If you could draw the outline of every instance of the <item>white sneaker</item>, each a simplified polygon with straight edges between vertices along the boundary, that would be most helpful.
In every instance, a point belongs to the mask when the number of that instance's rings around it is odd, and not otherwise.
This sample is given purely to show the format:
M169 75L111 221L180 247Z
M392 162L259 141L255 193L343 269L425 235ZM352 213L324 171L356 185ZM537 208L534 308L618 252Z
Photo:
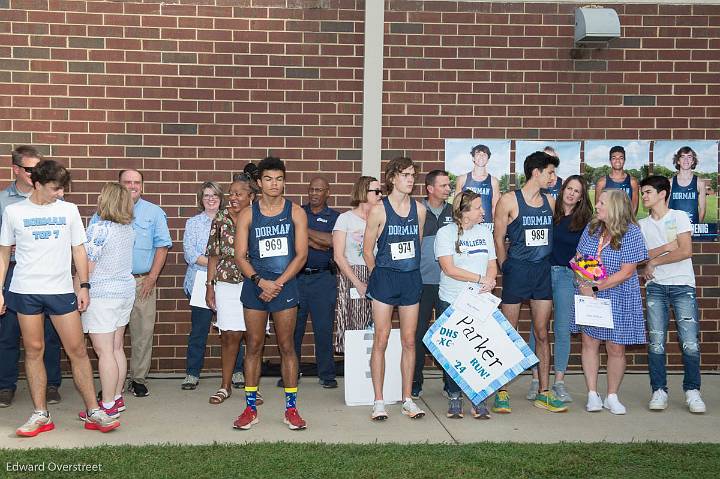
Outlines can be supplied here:
M407 398L403 404L402 409L402 413L412 419L417 419L421 418L425 416L425 411L418 407L416 403L410 398Z
M706 413L706 406L701 397L699 390L689 390L685 392L686 396L686 403L691 413Z
M374 401L373 409L371 415L371 419L376 421L380 421L385 420L389 417L385 409L384 401Z
M603 404L603 407L609 410L612 414L617 415L622 415L626 414L626 409L624 405L619 401L617 394L609 394L606 398Z
M665 410L668 405L668 397L667 392L662 389L654 390L648 406L650 410L657 411Z
M588 398L586 406L586 412L597 412L601 411L603 407L603 403L601 398L599 394L595 391L588 391Z

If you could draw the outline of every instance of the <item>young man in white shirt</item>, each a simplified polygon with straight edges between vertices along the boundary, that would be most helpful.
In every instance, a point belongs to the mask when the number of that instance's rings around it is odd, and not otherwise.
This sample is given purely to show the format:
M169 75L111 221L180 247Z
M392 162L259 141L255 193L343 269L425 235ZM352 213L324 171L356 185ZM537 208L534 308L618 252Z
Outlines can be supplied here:
M670 182L666 177L655 175L641 181L642 204L650 211L650 216L639 221L640 227L648 249L650 259L645 267L644 276L647 282L647 318L649 335L648 358L650 379L653 392L649 404L649 410L659 411L666 409L668 404L666 373L665 344L669 320L669 307L673 308L682 355L684 370L683 388L685 392L687 406L692 413L705 413L706 407L700 395L700 382L699 314L695 289L695 280L692 262L692 226L686 213L668 208L668 197L670 193Z

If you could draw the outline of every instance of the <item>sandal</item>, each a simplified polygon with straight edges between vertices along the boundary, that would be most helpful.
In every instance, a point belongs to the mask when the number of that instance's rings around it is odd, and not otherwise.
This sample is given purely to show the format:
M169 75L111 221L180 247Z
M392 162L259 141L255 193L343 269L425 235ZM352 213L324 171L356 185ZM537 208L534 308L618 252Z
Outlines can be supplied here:
M230 392L223 388L219 388L216 393L212 395L209 399L209 403L212 404L217 405L222 403L230 397Z

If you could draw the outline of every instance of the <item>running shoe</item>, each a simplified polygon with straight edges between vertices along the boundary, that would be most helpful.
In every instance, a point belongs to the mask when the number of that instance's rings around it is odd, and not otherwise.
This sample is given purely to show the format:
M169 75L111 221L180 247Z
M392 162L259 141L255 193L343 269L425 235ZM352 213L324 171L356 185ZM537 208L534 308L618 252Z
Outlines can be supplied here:
M199 378L196 376L188 374L185 378L181 385L181 389L184 390L195 390L198 386L199 382Z
M502 390L496 393L494 399L494 403L492 409L492 411L496 413L507 414L511 413L510 399L509 392Z
M28 421L16 430L16 435L27 437L34 437L43 432L49 431L54 429L54 424L48 412L34 411Z
M609 394L606 398L603 403L603 407L609 410L612 414L617 415L622 415L626 414L626 409L624 405L619 401L617 394Z
M246 430L250 429L254 425L258 423L259 421L257 417L257 410L254 409L248 406L238 418L233 422L233 426L235 429Z
M298 412L297 408L287 408L285 412L284 419L284 423L292 430L301 430L307 427L306 421L302 419Z
M526 399L530 401L534 401L536 398L539 391L539 380L537 379L532 379L526 397Z
M382 421L387 419L388 415L385 409L384 401L375 401L373 407L372 413L371 415L371 419L377 421Z
M120 418L120 412L117 406L117 401L109 408L103 408L102 402L98 402L98 407L104 411L110 418ZM83 410L83 411L79 412L78 415L79 419L83 421L87 421L87 412Z
M118 419L111 417L101 408L98 408L88 412L90 413L86 416L84 428L90 430L98 430L101 432L106 433L119 427L120 423Z
M402 413L412 419L418 419L424 417L426 413L420 408L417 405L411 398L407 398L403 404L402 409Z
M534 402L534 406L539 408L558 413L562 412L566 412L568 409L564 402L555 397L554 393L549 390L538 393L536 398Z
M573 400L566 388L564 381L558 381L553 384L552 390L556 398L566 403L572 402Z
M490 414L485 402L486 401L482 401L479 405L473 405L472 412L473 418L478 419L485 420L490 419Z
M135 381L131 381L128 387L128 391L129 391L136 397L146 397L150 395L149 391L146 385Z
M422 394L422 386L423 385L418 382L413 381L411 389L411 398L414 399L419 399L419 398Z
M446 416L449 418L458 419L464 417L463 404L462 394L454 393L450 398L448 402L448 410Z
M586 405L586 412L600 412L603 407L603 403L602 399L599 394L595 391L588 391L588 397Z
M61 402L61 396L59 392L59 386L55 385L48 385L46 389L46 400L48 404L57 404Z
M115 400L115 406L119 412L123 412L126 410L126 406L124 402L124 399L121 395L121 397Z
M236 389L240 389L244 388L245 384L244 372L240 371L236 371L238 372L233 373L231 381L232 385L232 387Z

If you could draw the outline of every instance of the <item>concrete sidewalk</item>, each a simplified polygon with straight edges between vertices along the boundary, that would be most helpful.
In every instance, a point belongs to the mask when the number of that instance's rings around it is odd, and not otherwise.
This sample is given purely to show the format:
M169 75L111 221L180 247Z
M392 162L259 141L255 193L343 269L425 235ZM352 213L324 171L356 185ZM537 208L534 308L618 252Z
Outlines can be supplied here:
M525 375L514 381L511 387L513 413L509 415L492 414L492 420L480 421L467 414L463 420L445 418L447 400L441 395L442 381L438 378L426 380L424 393L419 403L428 413L424 419L411 420L401 414L399 405L389 405L390 419L377 424L369 419L370 407L348 407L344 405L343 383L335 390L323 390L314 377L304 377L300 385L299 409L309 426L305 431L291 431L282 423L283 401L282 389L275 387L276 378L265 378L260 386L266 403L258 408L260 423L248 431L233 430L232 422L245 406L243 390L234 390L231 398L221 405L210 405L207 400L219 385L219 378L203 378L196 391L181 391L181 379L150 379L149 386L152 396L145 398L126 397L127 411L122 415L120 428L107 434L84 430L76 414L82 409L82 403L70 380L65 380L61 392L64 398L61 404L50 406L56 429L33 438L17 438L13 431L28 418L32 410L25 381L21 383L11 408L0 409L0 448L35 448L44 447L69 448L107 444L200 444L267 441L353 443L395 442L402 443L420 442L458 444L483 441L548 442L571 441L594 442L598 441L619 442L643 441L688 442L720 442L720 375L703 376L703 396L709 411L703 415L692 415L685 408L680 375L669 376L670 404L665 412L650 412L647 408L649 390L647 374L628 374L619 395L629 411L626 416L614 416L606 411L591 414L584 411L586 393L583 376L575 373L567 377L566 383L575 400L566 414L554 414L536 408L524 398L531 377ZM602 395L606 379L603 375L600 380ZM470 404L465 400L467 413Z

